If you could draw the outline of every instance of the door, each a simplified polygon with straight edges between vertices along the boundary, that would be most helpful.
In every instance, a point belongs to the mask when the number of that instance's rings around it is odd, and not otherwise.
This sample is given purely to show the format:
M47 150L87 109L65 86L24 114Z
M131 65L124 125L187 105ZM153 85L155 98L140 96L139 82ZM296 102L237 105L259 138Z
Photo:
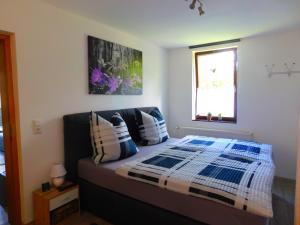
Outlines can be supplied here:
M297 161L297 167L296 184L296 191L295 208L295 225L300 225L300 118L299 116L299 121L298 138L298 144Z
M7 184L6 179L5 156L4 140L2 119L2 111L1 90L1 86L2 80L1 78L4 77L5 69L4 71L5 66L4 61L4 46L3 41L0 40L0 225L9 223L8 222L7 211L7 201L6 196L7 198L6 189Z
M5 152L5 164L7 199L7 206L9 221L11 225L18 225L22 224L21 219L21 203L20 180L19 162L20 144L20 126L19 119L18 94L16 68L15 41L15 35L12 33L0 31L0 39L3 49L2 55L3 61L0 76L0 86L2 111L3 133L3 140Z

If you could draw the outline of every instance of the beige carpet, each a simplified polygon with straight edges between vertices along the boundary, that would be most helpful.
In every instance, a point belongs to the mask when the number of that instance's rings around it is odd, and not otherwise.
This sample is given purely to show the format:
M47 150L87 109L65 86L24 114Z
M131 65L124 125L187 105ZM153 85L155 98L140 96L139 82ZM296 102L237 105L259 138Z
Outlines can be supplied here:
M295 188L295 181L277 177L274 181L273 188L273 206L274 216L272 220L270 221L270 225L293 225L294 223L294 210Z
M73 220L70 224L75 225L92 225L90 224L94 223L98 225L113 225L105 221L100 218L93 215L87 212L83 212L80 218L79 219L77 218Z

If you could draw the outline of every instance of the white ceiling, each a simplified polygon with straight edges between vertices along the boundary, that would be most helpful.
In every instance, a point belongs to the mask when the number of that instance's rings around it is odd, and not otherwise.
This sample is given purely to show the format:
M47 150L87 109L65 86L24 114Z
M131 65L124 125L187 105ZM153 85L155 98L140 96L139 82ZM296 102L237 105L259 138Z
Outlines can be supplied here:
M272 32L279 30L286 29L290 27L300 26L300 0L203 0L206 15L200 17L196 10L190 10L189 5L191 1L179 0L73 0L46 0L51 4L64 9L98 21L102 23L126 32L153 42L163 47L169 48L200 44L231 39L240 38Z

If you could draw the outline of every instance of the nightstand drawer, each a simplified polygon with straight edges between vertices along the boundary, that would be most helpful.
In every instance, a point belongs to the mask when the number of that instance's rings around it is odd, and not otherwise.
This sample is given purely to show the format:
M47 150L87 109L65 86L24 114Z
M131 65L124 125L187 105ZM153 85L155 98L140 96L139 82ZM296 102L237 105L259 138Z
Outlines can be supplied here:
M72 190L65 193L61 195L56 197L56 198L50 200L49 203L49 210L51 211L73 200L79 198L79 195L78 188L76 188Z

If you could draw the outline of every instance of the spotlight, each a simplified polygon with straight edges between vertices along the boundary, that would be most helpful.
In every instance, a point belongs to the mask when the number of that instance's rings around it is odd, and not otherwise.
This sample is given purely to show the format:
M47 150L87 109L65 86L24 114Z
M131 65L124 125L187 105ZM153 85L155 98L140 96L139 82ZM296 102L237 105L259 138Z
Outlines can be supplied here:
M205 14L205 12L202 7L203 6L199 6L198 9L200 17L201 16Z
M194 9L195 9L197 1L198 2L200 6L198 8L199 15L201 16L205 14L205 11L203 9L203 2L202 4L201 0L192 0L191 5L190 3L189 8L193 10ZM186 0L184 1L189 1L187 0Z
M195 8L195 4L191 3L189 6L190 9L194 9Z
M192 2L189 6L190 9L194 9L196 4L196 1L198 0L192 0Z

